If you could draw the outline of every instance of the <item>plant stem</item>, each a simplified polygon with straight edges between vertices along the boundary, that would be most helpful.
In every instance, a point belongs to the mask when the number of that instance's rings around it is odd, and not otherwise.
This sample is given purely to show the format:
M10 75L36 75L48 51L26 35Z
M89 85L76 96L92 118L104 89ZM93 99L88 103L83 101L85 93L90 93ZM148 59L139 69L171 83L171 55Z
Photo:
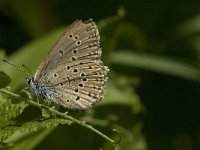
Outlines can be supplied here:
M83 121L81 121L73 117L66 114L67 113L62 113L52 108L45 106L30 99L26 99L16 94L4 89L0 89L0 92L4 93L12 97L19 99L19 98L23 100L29 104L40 108L43 108L49 111L50 112L54 113L59 116L65 119L67 119L82 126L91 130L102 137L107 140L113 144L116 144L117 142L107 136L96 129L90 125L87 124Z

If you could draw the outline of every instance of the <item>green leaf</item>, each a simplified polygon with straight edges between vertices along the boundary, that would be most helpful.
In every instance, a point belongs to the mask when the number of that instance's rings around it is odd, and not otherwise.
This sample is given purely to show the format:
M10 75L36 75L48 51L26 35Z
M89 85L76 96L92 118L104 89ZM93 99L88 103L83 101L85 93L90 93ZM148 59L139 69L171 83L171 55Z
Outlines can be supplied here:
M42 118L41 115L40 111L37 107L27 105L23 103L17 104L13 104L8 100L0 100L0 115L1 113L0 122L0 140L2 140L6 141L13 138L13 135L17 140L16 136L20 139L22 135L24 135L37 131L41 129L53 127L58 125L59 124L66 124L70 125L72 122L66 119L56 118Z
M43 7L39 7L41 6L41 2L39 1L33 1L35 0L27 1L23 0L13 1L5 0L1 0L1 1L5 7L5 8L10 10L12 14L11 16L15 18L23 28L27 32L32 36L37 36L39 35L47 29L46 22L45 18L47 17L45 12L44 14L43 12L45 8Z
M144 109L141 103L140 102L139 97L136 93L132 87L132 85L129 79L124 77L120 77L118 76L117 78L115 77L109 79L107 84L105 96L101 102L96 105L121 105L130 106L132 109L134 113L138 113L142 111Z
M5 72L1 71L0 72L0 88L3 88L6 87L9 83L10 85L11 79ZM2 60L5 58L5 53L1 48L0 51L0 69L2 65L6 65L5 64Z
M0 60L4 59L5 55L5 54L4 50L0 49ZM2 63L2 62L1 61L1 63Z
M32 132L35 132L41 129L53 127L58 125L59 124L66 124L70 125L72 122L66 119L54 118L47 118L49 119L44 119L31 121L21 124L12 124L12 127L11 124L9 124L0 129L0 135L1 133L0 137L9 141L9 139L15 137L16 140L18 138L20 139L22 135L28 134ZM17 138L16 137L17 135Z
M5 73L1 71L0 72L0 88L3 88L10 84L11 80L11 78Z
M112 58L111 60L113 64L128 66L137 68L142 69L153 71L166 74L171 75L182 78L184 78L189 80L198 81L199 83L200 79L200 71L198 67L184 62L178 61L168 58L156 56L148 54L149 55L135 53L133 52L129 52L124 50L120 50L120 51L113 53L112 54Z
M0 122L0 133L1 131L1 129L4 127L10 125L8 124L13 124L15 121L12 119L14 118L20 114L23 110L26 105L23 104L23 103L15 105L11 103L11 101L7 99L1 99L0 102L0 115L1 113ZM0 135L0 139L2 139L3 135L1 134Z

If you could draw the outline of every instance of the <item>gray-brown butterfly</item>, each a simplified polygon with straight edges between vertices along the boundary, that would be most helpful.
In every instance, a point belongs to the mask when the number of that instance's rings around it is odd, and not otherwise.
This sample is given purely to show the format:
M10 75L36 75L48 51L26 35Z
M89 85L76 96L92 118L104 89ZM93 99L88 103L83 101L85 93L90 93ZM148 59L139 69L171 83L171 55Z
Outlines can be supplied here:
M104 66L100 59L101 55L100 40L99 32L95 23L92 19L86 20L88 21L77 20L69 26L61 36L52 49L51 49L46 58L41 64L37 70L35 76L27 79L28 84L37 97L52 101L63 106L67 108L73 109L84 110L92 106L96 103L100 101L104 93L107 80L108 67Z

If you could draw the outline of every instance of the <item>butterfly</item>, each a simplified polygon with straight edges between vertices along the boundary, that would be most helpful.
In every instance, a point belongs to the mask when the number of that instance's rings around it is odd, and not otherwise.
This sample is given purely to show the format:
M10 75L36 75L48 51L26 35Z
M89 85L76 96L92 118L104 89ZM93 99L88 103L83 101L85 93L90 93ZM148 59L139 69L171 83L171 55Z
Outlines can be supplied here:
M78 110L83 110L87 109L91 107L95 104L100 101L104 94L105 89L107 81L107 75L109 71L108 67L104 65L101 59L100 37L97 26L93 20L91 19L85 21L77 20L70 25L60 37L38 68L34 76L26 79L31 89L36 95L39 98L45 99L49 101L52 101L66 108Z

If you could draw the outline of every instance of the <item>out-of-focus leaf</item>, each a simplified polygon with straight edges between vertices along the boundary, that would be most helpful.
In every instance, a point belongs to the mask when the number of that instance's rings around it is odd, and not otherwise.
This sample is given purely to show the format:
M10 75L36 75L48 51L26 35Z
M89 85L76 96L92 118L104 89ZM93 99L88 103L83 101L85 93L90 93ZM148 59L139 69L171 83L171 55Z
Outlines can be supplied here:
M11 80L11 78L5 73L1 71L0 72L0 88L3 88L10 84Z
M187 41L190 45L192 47L190 48L195 50L197 54L197 58L200 59L200 35L199 37L200 29L200 15L198 15L194 17L189 19L190 20L187 20L180 25L178 26L177 31L176 31L179 37L185 41L186 38L187 40Z
M125 50L121 50L121 51L113 53L112 54L111 59L112 57L111 62L114 64L124 65L127 66L134 67L147 70L153 71L166 74L171 75L182 78L184 78L189 80L198 81L199 83L200 79L200 72L199 68L184 62L173 60L173 59L150 55L140 54L132 52L129 52Z
M21 104L17 104L17 105L12 104L10 100L6 99L1 99L0 102L0 115L1 113L0 122L0 134L1 132L2 127L6 126L14 121L13 118L14 118L22 112L25 106L26 105ZM3 135L1 133L0 136L0 140L1 140Z
M32 73L33 75L36 69L45 57L47 54L49 50L56 41L63 30L64 29L57 29L46 35L42 37L37 39L38 40L33 41L20 49L18 51L8 58L11 62L12 63L19 66L22 64L24 64L28 69L32 71ZM11 78L12 79L14 79L10 85L12 89L14 89L20 85L21 83L25 83L26 81L25 79L26 75L25 73L15 68L14 67L4 63L0 66L0 70L2 70L6 72Z
M51 128L49 127L54 127L60 124L66 124L70 125L72 122L68 120L64 119L57 118L53 119L55 118L50 119L52 118L44 120L39 120L26 122L20 125L20 126L16 124L17 125L13 124L8 124L8 125L1 128L0 133L1 134L0 137L2 139L4 139L4 142L10 142L11 139L15 139L15 141L20 140L22 136L26 135L30 133L38 131L42 129Z
M121 139L121 142L119 143L120 149L125 150L147 150L147 143L144 136L141 133L142 128L142 124L140 123L139 123L135 125L135 126L128 129L120 126L116 126L115 128L119 134L119 135L115 133L113 136L113 139L118 139L120 135ZM112 149L111 145L107 143L106 143L103 148L103 149L108 150Z
M48 11L48 14L50 16L52 16L48 19L53 19L54 16L50 14L49 13L52 13L49 11L44 6L43 8L40 1L29 0L31 1L21 0L14 1L6 0L1 0L1 2L0 4L2 4L4 9L9 10L7 13L11 13L14 18L23 26L24 30L29 33L30 36L37 36L44 32L52 23L51 24L47 23L47 19L46 21L45 19ZM45 10L45 14L44 12Z
M32 132L38 131L39 130L56 126L60 124L66 124L70 125L72 123L70 120L59 118L43 118L41 117L41 113L39 109L33 106L28 106L23 103L17 104L13 104L8 100L1 100L0 103L0 114L2 114L0 118L0 140L4 140L4 142L7 142L11 140L11 139L15 139L15 141L20 140L22 136L24 136Z
M5 53L4 50L0 49L0 60L1 60L5 57ZM1 61L0 65L2 63Z
M133 89L129 83L130 82L126 79L128 78L119 77L119 78L115 80L111 79L108 80L108 82L106 90L105 96L103 99L98 105L118 105L123 105L130 106L132 109L134 113L138 113L142 111L140 110L143 110L143 108L142 104L141 104L138 96Z
M134 24L129 23L125 23L123 22L119 24L116 29L113 36L113 41L112 45L115 46L114 49L116 49L116 46L117 47L120 40L121 39L122 39L129 43L129 46L134 47L136 49L140 50L144 49L145 46L146 48L147 42L146 37L145 35L139 27Z
M199 16L195 16L195 17L191 19L190 17L190 20L188 20L180 25L179 27L178 25L178 34L182 36L189 36L193 34L199 33L200 31L200 15L197 15Z

